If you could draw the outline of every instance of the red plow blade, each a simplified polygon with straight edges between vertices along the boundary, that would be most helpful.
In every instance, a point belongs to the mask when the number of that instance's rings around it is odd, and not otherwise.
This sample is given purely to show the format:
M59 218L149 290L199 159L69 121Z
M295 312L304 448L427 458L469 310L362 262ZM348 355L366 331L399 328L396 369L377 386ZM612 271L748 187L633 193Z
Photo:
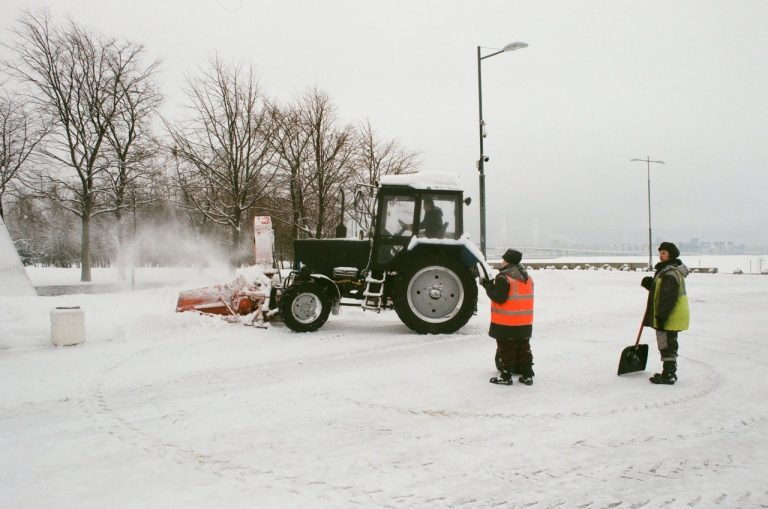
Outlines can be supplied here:
M182 291L177 300L176 312L193 311L210 314L221 315L247 315L261 309L267 297L258 284L248 284L243 277L238 277L232 283L215 285L211 286Z

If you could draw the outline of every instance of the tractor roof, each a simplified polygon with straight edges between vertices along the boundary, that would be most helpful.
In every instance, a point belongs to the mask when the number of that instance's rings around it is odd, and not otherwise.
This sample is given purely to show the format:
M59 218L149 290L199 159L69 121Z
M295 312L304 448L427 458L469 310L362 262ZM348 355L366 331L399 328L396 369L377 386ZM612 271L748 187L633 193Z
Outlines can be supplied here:
M431 190L462 191L463 189L460 184L458 175L446 172L422 172L418 173L397 175L386 175L381 177L380 182L381 186L402 186L420 190Z

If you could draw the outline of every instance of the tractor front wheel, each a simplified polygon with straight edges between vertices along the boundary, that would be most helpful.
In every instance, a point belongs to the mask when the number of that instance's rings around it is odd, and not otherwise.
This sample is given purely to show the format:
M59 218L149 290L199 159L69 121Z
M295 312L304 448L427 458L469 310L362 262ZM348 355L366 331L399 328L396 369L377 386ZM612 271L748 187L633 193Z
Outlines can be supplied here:
M285 290L279 304L281 319L290 329L296 332L311 332L320 328L327 320L331 310L331 300L324 288L314 282L301 282Z
M471 271L457 260L441 255L419 256L409 262L401 272L393 300L394 307L402 322L417 333L426 334L437 334L452 333L464 326L473 314L477 303L477 286Z

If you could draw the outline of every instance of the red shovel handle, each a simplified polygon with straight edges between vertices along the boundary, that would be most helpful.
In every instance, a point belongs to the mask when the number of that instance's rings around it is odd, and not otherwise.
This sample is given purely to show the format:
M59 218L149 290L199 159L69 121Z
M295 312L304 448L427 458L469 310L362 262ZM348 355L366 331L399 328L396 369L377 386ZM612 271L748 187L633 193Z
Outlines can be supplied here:
M636 346L638 345L643 331L643 323L642 321L638 332L638 333L635 345Z

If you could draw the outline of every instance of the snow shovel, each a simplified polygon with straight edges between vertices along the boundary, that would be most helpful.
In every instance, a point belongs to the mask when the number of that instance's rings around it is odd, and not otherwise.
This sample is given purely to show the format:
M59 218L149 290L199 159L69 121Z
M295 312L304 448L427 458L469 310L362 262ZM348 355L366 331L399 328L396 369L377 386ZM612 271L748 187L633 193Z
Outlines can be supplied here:
M627 347L622 351L620 361L618 368L618 375L645 370L646 366L649 348L647 344L639 344L643 329L642 321L635 344Z

